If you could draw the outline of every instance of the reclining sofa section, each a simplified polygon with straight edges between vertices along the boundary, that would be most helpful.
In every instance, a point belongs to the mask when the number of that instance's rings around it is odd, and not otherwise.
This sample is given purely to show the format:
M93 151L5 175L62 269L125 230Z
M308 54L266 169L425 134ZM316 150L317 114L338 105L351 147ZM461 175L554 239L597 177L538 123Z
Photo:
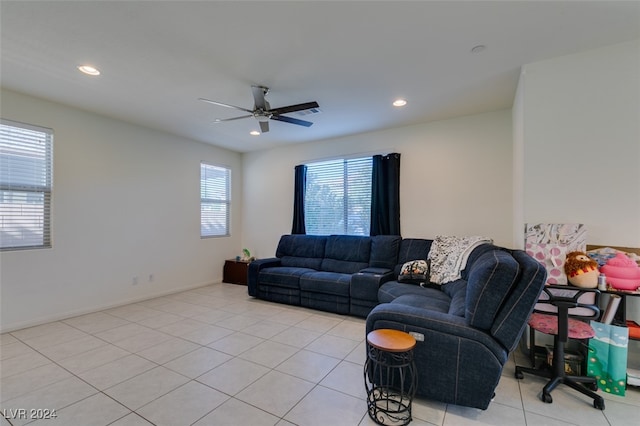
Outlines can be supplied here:
M396 281L404 263L427 258L433 240L382 236L371 237L284 235L280 239L275 258L256 260L249 265L248 280L249 295L263 299L340 313L366 317L366 333L376 329L389 328L412 333L419 338L414 353L418 374L418 395L447 403L486 409L492 398L508 356L516 347L546 280L545 268L521 250L511 250L490 244L482 244L472 250L459 279L439 286L432 284L421 285Z
M392 279L401 237L397 236L386 236L364 237L339 235L327 236L283 235L278 245L275 258L261 259L254 261L249 265L248 278L248 289L249 295L263 299L277 302L303 306L343 314L350 314L365 317L378 302L378 290L381 284Z

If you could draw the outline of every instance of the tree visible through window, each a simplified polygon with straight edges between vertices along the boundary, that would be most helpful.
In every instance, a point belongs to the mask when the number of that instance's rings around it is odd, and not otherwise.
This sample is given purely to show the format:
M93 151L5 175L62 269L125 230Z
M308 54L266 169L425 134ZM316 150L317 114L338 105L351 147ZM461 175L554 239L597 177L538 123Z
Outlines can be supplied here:
M333 234L356 235L370 235L372 158L368 157L357 159L343 159L307 164L305 200L305 221L306 233L310 235L329 235Z
M230 169L222 167L201 163L201 237L205 237L226 236L230 235L229 225L230 221Z
M0 249L51 248L51 223L52 157L53 131L48 129L2 119L0 123Z

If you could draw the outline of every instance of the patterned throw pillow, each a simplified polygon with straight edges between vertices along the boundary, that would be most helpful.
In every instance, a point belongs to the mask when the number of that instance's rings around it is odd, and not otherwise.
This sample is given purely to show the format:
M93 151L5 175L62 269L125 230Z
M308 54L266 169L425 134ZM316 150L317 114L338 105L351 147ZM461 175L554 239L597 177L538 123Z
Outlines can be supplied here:
M397 281L405 283L422 284L429 282L429 264L424 260L414 260L405 263L402 267L399 275Z

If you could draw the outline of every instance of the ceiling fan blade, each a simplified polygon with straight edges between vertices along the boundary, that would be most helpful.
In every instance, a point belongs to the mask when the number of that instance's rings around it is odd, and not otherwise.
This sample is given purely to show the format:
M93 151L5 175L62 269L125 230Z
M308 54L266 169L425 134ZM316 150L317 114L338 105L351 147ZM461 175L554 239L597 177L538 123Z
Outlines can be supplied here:
M269 131L269 125L268 121L259 121L260 126L262 134L263 133L265 133Z
M308 127L309 127L314 124L311 122L298 119L285 116L281 116L277 115L274 114L270 119L275 120L303 126Z
M283 114L300 111L312 109L319 108L318 102L310 102L299 104L282 107L276 108L269 111L275 114Z
M261 86L252 86L252 91L255 103L255 109L267 110L269 108L265 100L265 96L269 89L265 87Z
M253 117L253 114L249 115L247 115L230 118L224 119L215 119L214 122L215 123L221 122L232 121L246 118Z
M253 111L248 109L232 105L219 102L210 100L203 98L199 98L199 100L216 105L225 107L239 110L251 113L253 113Z

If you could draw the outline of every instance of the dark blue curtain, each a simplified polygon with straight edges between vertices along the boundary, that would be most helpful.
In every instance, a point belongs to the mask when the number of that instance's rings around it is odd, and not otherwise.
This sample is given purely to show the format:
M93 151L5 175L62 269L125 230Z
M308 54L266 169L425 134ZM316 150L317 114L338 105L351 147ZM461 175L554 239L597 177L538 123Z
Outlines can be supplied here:
M295 167L294 190L294 202L293 217L292 234L306 234L305 224L304 203L306 183L306 165L299 165Z
M370 236L381 235L401 235L400 230L400 200L399 196L400 180L400 153L392 153L385 156L379 155L373 156L372 175L371 221L370 232Z

